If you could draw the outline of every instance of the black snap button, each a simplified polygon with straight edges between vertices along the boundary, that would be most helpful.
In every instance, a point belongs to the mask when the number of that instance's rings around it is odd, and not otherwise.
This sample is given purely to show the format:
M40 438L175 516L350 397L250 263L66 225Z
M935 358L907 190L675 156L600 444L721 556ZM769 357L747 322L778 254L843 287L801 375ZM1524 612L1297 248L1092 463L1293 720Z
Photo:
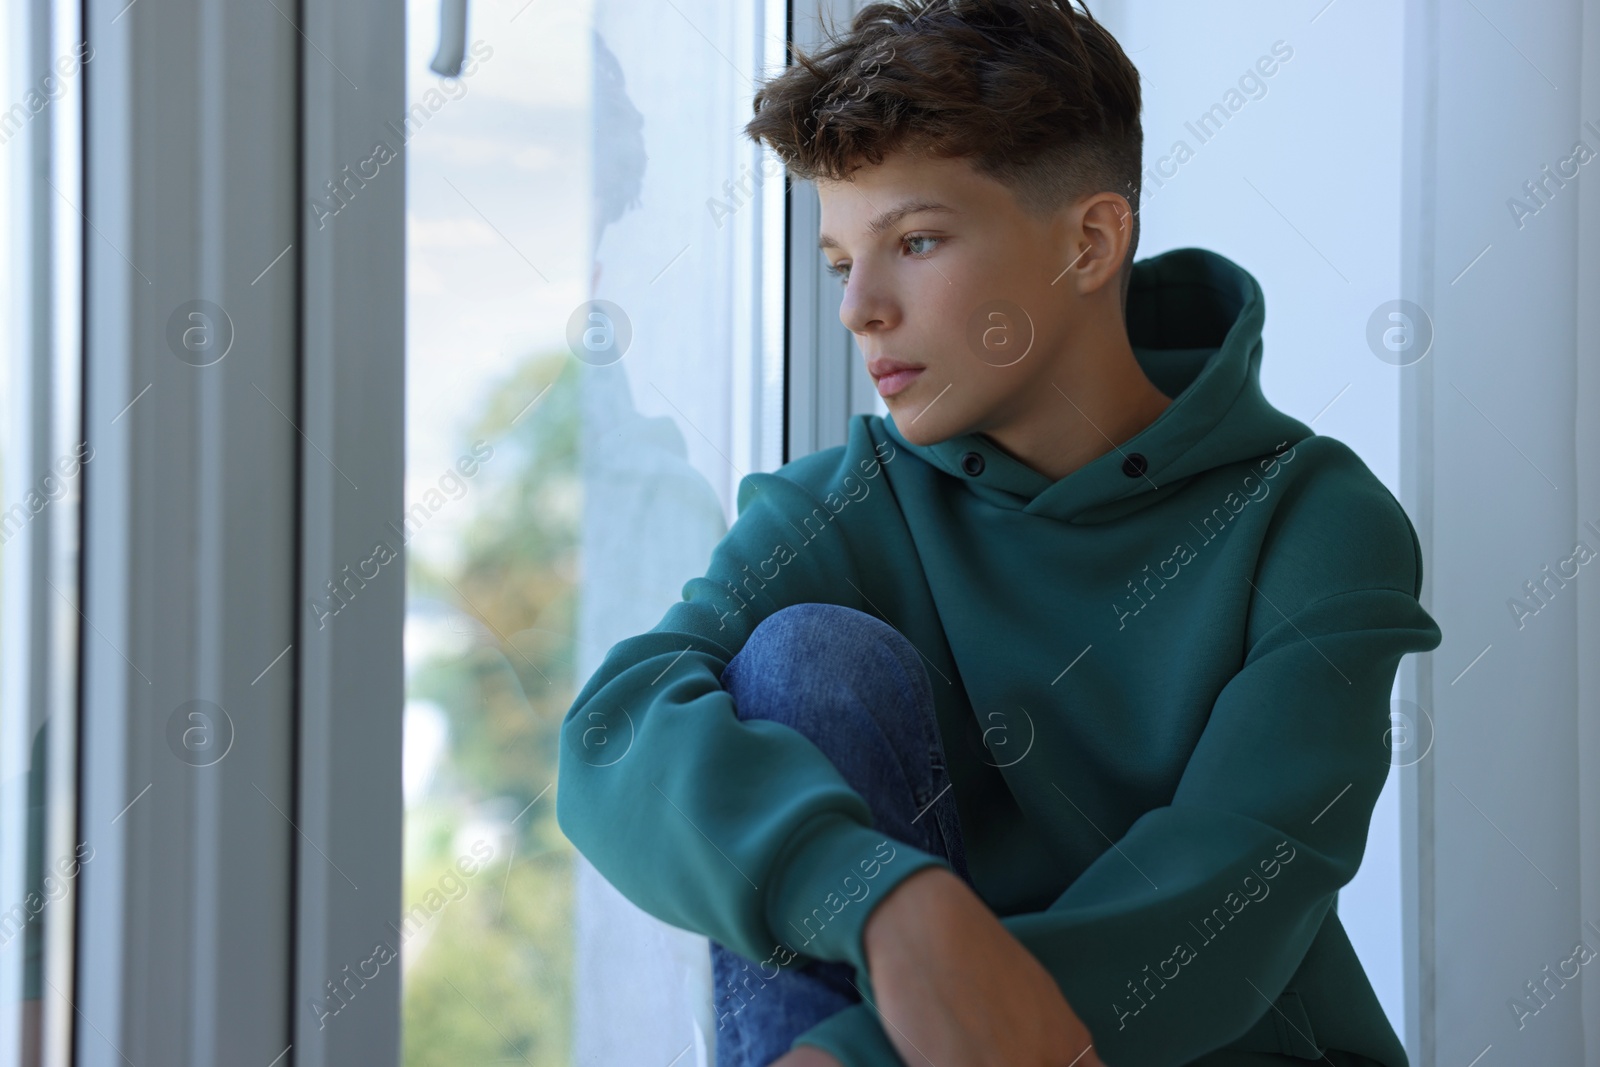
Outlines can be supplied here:
M977 476L983 472L985 465L984 457L979 453L974 451L970 451L961 456L961 466L966 473L972 476Z
M1143 476L1148 467L1147 459L1143 454L1135 452L1127 455L1122 465L1122 472L1129 477L1138 477Z

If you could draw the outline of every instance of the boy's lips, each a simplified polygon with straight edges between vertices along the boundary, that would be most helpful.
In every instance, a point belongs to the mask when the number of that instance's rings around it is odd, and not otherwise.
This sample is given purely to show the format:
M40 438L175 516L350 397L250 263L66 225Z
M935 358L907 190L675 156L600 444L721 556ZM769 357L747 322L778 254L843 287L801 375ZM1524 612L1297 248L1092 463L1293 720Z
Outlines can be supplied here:
M902 390L924 370L925 366L884 357L876 357L868 361L867 368L874 381L881 396L888 397Z
M886 398L896 394L905 388L926 369L918 366L895 371L885 374L875 379L875 384L880 395Z

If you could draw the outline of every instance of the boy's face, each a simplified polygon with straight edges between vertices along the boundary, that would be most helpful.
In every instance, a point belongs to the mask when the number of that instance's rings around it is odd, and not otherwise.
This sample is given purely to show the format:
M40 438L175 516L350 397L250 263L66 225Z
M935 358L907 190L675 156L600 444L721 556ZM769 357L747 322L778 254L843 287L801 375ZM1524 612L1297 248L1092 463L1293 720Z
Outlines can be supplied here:
M966 159L924 159L898 153L855 171L847 182L818 182L821 206L820 247L834 271L845 270L840 319L855 336L898 430L913 444L932 444L960 434L1003 428L1040 404L1060 404L1052 381L1072 382L1074 352L1097 347L1085 333L1121 327L1120 268L1128 248L1127 202L1111 192L1091 195L1040 220L1025 213L1007 187L976 172ZM923 368L908 374L881 373L889 360Z

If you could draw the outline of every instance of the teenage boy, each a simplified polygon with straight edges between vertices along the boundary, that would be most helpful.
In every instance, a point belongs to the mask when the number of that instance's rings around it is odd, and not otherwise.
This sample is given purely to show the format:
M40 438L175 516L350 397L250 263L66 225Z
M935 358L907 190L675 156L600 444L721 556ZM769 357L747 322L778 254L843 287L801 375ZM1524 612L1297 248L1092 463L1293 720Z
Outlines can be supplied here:
M1373 807L1390 769L1390 690L1402 656L1438 647L1442 634L1419 602L1423 560L1409 518L1352 450L1269 405L1259 386L1264 296L1251 274L1214 252L1184 248L1135 263L1141 147L1139 75L1105 28L1064 0L914 0L864 8L848 32L762 87L748 129L821 193L821 249L844 286L839 316L855 337L890 415L852 417L847 442L741 480L736 523L654 630L617 643L577 696L562 728L558 825L609 881L652 916L711 938L720 1065L1239 1067L1324 1060L1336 1067L1407 1067L1407 1060L1335 912L1335 894L1359 869Z

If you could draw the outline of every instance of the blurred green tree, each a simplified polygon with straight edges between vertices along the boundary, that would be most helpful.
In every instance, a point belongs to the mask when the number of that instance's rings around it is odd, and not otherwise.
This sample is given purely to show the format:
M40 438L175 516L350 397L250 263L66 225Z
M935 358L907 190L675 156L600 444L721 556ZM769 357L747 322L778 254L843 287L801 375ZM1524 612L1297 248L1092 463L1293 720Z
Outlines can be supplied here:
M404 1062L407 1067L456 1067L464 1063L524 1063L532 1067L565 1067L571 1055L572 850L555 823L556 748L561 721L575 694L575 626L582 491L578 465L579 363L563 352L529 356L496 385L467 439L486 439L495 451L473 482L474 510L455 566L408 556L408 601L436 600L474 620L468 653L460 656L437 656L415 668L407 700L428 700L446 710L449 733L445 752L427 794L408 813L404 908L415 904L457 859L456 831L470 820L513 820L511 839L468 884L467 894L440 910L404 947Z

